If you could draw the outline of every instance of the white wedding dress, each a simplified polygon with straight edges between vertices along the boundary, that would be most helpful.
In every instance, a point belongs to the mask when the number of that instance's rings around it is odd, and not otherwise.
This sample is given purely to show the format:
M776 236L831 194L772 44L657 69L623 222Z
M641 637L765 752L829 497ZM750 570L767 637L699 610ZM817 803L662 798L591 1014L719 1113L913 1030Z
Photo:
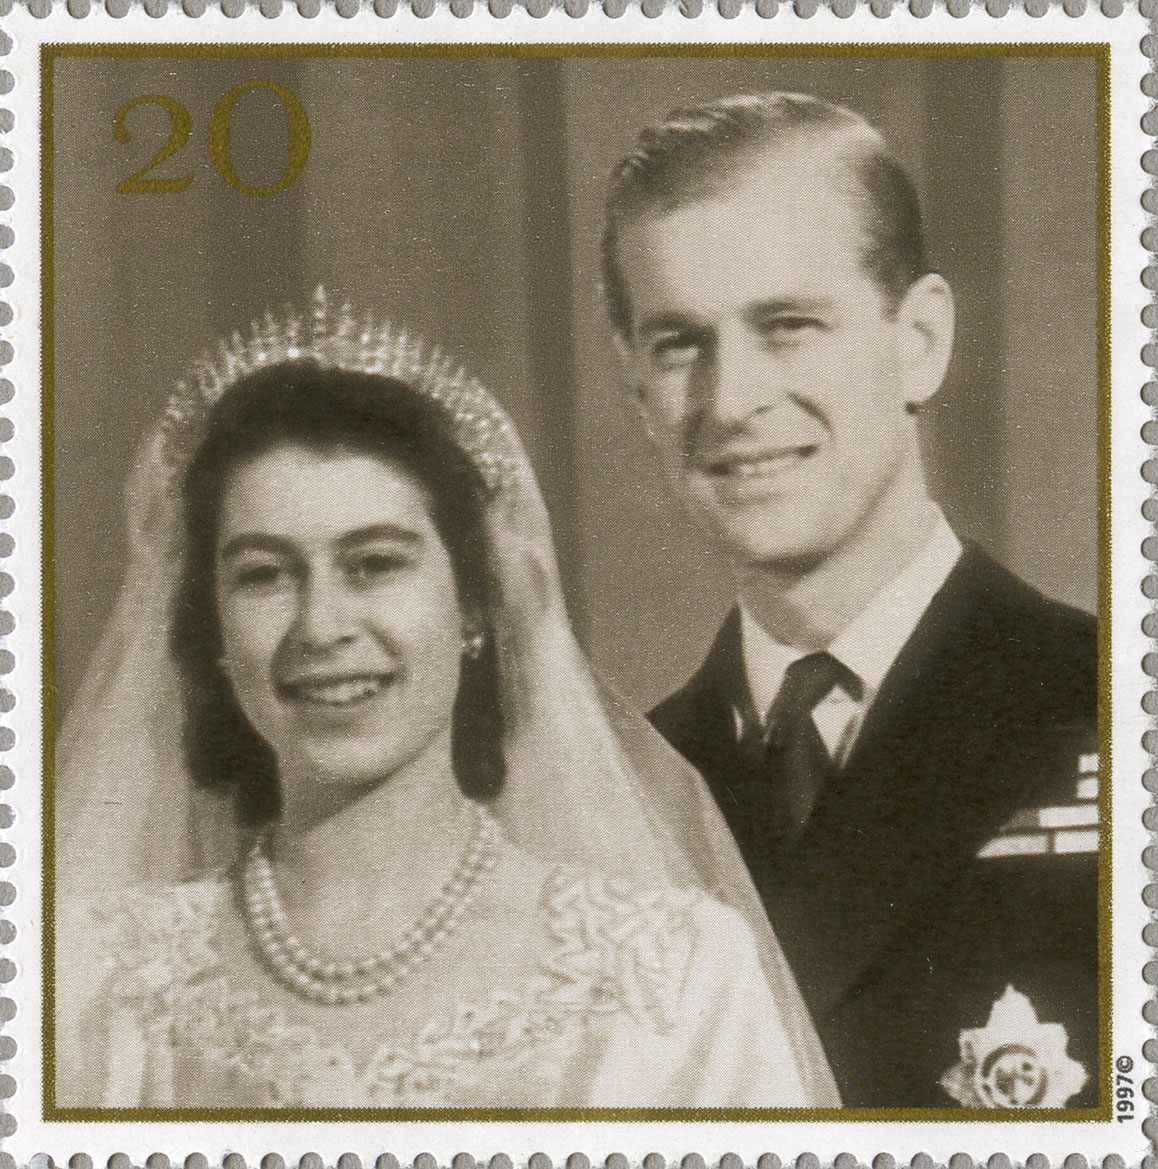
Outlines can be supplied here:
M88 902L66 926L70 951L87 959L58 966L57 1000L69 1009L58 1017L57 1102L62 1107L449 1107L498 1108L815 1106L762 973L753 936L739 914L700 892L645 888L559 866L550 868L506 842L491 881L459 932L390 995L359 1006L335 1008L306 1003L273 983L250 951L236 907L234 884L222 875L156 890L123 890L113 903Z

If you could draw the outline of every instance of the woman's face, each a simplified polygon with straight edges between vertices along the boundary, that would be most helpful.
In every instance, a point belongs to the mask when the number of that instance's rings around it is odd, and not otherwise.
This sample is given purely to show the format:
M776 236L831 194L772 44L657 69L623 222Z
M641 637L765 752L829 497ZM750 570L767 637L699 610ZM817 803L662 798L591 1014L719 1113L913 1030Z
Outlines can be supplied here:
M289 444L275 447L233 467L224 480L216 555L216 601L223 646L222 664L242 710L276 754L284 783L299 773L344 786L373 784L440 743L449 755L451 715L459 681L464 616L460 606L449 554L431 520L426 491L412 475L388 460L349 451L317 451Z

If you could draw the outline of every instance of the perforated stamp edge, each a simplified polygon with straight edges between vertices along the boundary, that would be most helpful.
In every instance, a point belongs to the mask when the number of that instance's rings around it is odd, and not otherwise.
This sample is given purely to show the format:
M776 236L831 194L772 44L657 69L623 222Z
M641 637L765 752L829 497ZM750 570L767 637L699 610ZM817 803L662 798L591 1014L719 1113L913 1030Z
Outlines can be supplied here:
M1158 95L1158 79L1145 68L1158 46L1144 21L1151 13L1117 3L1009 6L996 0L985 6L912 4L776 3L661 6L509 3L398 6L390 0L244 4L241 0L210 7L199 0L52 4L31 2L3 13L5 71L0 76L0 169L9 181L0 191L0 363L8 367L0 381L1 521L0 704L0 788L10 793L0 811L0 866L9 869L0 887L3 998L0 1091L8 1110L0 1119L0 1166L57 1163L161 1166L185 1160L188 1169L208 1164L354 1168L378 1159L379 1167L491 1164L569 1165L688 1165L838 1165L991 1165L1103 1164L1108 1169L1141 1163L1151 1147L1132 1126L1034 1125L829 1121L752 1124L705 1121L245 1125L43 1125L38 1122L37 1026L39 973L34 946L39 914L37 782L41 731L35 700L43 682L40 610L45 565L39 564L39 220L34 47L46 41L425 41L677 41L784 40L805 42L1107 40L1113 45L1112 191L1113 246L1111 508L1113 642L1115 789L1131 788L1114 817L1138 848L1114 842L1115 1054L1133 1052L1138 1065L1155 1063L1158 1013L1146 987L1158 984L1158 930L1145 910L1158 904L1158 886L1147 884L1158 857L1128 817L1158 828L1158 814L1145 793L1158 790L1158 772L1147 765L1158 744L1150 679L1158 674L1154 521L1158 518L1158 463L1144 445L1158 440L1158 382L1145 379L1158 356L1147 330L1158 324L1158 272L1145 252L1158 246L1152 219L1158 199L1146 176L1158 173L1158 152L1148 149L1157 114L1146 97ZM1152 1080L1144 1089L1148 1100L1158 1099ZM1122 972L1138 971L1136 989ZM1158 1135L1148 1119L1144 1136Z

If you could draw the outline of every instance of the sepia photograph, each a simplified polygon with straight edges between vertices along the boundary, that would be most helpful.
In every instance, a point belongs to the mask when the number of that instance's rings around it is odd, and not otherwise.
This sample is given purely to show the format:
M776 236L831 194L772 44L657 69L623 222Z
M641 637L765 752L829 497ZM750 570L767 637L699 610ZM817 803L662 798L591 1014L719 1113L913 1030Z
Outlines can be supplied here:
M55 45L42 64L50 163L45 171L45 557L51 580L45 801L51 886L44 1100L58 1119L157 1118L465 1109L475 1116L720 1115L982 1119L1020 1109L1085 1121L1111 1109L1107 750L1109 742L1108 100L1099 45L631 47L251 45Z

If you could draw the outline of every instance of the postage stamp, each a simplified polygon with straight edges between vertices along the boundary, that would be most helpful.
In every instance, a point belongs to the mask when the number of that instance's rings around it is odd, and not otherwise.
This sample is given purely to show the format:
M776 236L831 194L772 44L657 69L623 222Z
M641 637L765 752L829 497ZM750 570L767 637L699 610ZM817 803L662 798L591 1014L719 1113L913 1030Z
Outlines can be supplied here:
M722 1159L972 1157L1138 1165L1148 1151L1146 807L1148 528L1147 250L1147 21L1121 3L1007 12L767 6L734 9L418 12L402 8L13 9L6 16L4 269L5 767L4 1149L15 1165L265 1158L492 1157Z

